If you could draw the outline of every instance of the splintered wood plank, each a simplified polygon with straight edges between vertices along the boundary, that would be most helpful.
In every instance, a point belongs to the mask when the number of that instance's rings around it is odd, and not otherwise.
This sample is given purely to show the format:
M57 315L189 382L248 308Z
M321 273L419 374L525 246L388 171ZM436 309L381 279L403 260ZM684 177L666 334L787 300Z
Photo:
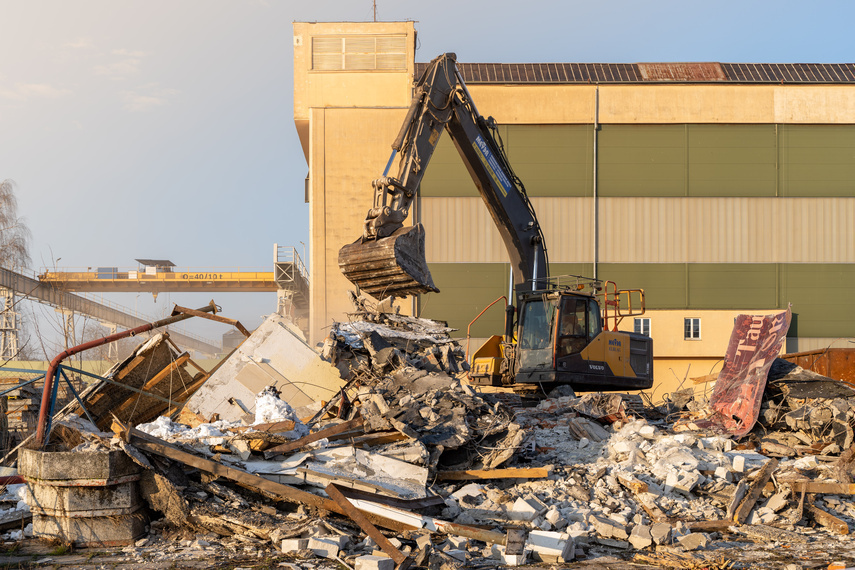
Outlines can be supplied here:
M123 424L114 419L112 430L129 443L143 452L158 455L201 470L216 476L224 478L269 497L344 515L344 511L335 501L283 484L182 451L160 439L140 431L128 425ZM414 527L371 513L364 513L373 523L398 532L415 529Z
M778 480L779 485L790 486L797 494L803 490L809 494L823 494L846 495L851 495L855 494L855 484L850 483L848 484L833 482L818 482L803 480L792 481L782 480ZM771 483L766 483L764 490L770 492L775 491L775 486Z
M117 379L122 379L128 375L131 372L140 364L147 358L143 355L138 355L127 364L117 375Z
M364 420L360 417L319 431L289 443L274 447L264 452L265 459L281 454L296 450L308 444L328 437L332 435L336 435L362 427Z
M347 516L351 518L380 548L384 552L396 563L397 568L404 570L411 565L411 560L391 543L388 538L384 535L367 519L365 515L352 504L341 492L334 483L330 483L325 490L330 498L340 506Z
M811 503L806 503L804 506L804 510L813 517L816 522L825 527L830 529L834 532L841 535L845 535L849 534L849 528L847 523L839 518Z
M437 479L442 480L478 480L501 479L513 479L520 478L531 479L548 478L552 472L552 467L546 467L544 468L518 468L475 470L443 471L437 473Z
M139 389L143 392L149 392L160 384L164 379L186 363L189 358L189 354L184 353L157 373ZM119 417L140 398L146 394L134 393L126 400L117 406L111 411Z
M619 473L617 479L619 483L631 491L636 494L644 493L648 491L648 485L641 481L630 475Z
M740 524L744 524L750 513L760 496L766 484L770 479L778 464L777 459L771 459L762 466L752 482L750 484L746 495L733 515L733 520Z

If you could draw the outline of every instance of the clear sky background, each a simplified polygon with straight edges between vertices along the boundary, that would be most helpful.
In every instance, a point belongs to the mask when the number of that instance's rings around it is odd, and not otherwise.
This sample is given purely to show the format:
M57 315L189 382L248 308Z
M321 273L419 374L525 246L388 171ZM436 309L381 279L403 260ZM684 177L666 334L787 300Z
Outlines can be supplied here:
M135 266L134 258L165 258L182 267L271 269L273 242L308 249L308 206L302 200L307 167L293 123L292 21L369 21L374 19L371 0L30 0L0 0L0 177L16 181L20 212L33 232L32 267ZM418 34L417 61L425 62L446 51L455 51L460 62L645 62L680 61L838 63L855 61L851 28L855 18L855 2L733 1L640 1L377 0L378 21L415 20ZM276 307L272 294L161 295L155 305L149 294L110 295L111 300L159 317L174 303L198 307L214 296L226 314L253 328ZM206 326L196 331L216 339L228 328Z

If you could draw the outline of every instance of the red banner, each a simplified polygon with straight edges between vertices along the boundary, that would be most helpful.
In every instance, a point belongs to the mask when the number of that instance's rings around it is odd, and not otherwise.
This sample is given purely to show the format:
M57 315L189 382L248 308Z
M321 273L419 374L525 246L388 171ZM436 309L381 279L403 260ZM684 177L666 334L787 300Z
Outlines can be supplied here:
M710 401L714 414L710 420L713 425L739 437L749 433L757 421L769 370L783 347L791 320L790 308L785 312L769 315L737 315L729 342L723 367L718 376Z

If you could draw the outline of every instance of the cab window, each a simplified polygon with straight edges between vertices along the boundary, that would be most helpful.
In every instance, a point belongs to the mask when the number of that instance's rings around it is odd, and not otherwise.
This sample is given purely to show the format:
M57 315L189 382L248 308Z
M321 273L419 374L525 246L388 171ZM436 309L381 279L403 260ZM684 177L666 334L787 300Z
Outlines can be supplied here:
M539 300L533 300L526 303L522 317L522 337L520 343L520 348L537 350L550 347L552 338L552 331L554 312L554 306Z
M562 300L557 351L559 357L580 352L588 344L588 311L586 299L566 297Z

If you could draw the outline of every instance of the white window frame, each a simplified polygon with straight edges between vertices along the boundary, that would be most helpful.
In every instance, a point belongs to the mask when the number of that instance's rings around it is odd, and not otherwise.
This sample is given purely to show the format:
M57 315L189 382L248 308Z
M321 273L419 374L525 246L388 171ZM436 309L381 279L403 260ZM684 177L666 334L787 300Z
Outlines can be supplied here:
M648 336L651 336L650 332L651 330L651 319L648 317L639 317L634 319L634 332ZM646 327L646 333L644 330Z
M701 340L701 318L697 317L684 317L684 340L692 341ZM692 328L687 331L687 326Z

